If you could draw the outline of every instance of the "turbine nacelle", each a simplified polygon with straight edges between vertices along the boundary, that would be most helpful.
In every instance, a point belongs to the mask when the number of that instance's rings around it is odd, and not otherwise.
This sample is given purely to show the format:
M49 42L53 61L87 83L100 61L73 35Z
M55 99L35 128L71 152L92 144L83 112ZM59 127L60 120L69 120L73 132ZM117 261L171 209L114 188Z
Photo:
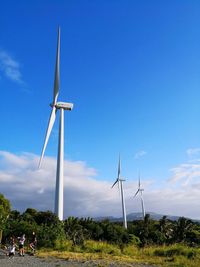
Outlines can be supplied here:
M55 105L51 104L49 105L52 107L56 106L54 107L57 109L61 109L62 107L62 109L71 111L73 108L73 103L61 102L57 102Z

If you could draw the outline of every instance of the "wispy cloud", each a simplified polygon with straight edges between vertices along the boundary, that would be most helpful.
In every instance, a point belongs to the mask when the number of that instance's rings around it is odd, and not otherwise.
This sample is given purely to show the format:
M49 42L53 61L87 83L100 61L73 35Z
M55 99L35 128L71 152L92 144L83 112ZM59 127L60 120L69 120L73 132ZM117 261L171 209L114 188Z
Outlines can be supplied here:
M178 166L171 169L171 171L173 174L173 175L170 179L170 181L174 183L179 182L180 182L180 184L184 186L187 185L193 180L197 178L200 178L200 165L197 161L197 163L192 163L188 162L188 163L178 165Z
M175 183L173 184L179 183L180 186L186 186L194 182L194 179L199 179L200 177L200 161L198 158L200 152L200 148L189 148L191 149L187 149L186 153L190 158L187 162L183 163L180 164L175 167L171 168L170 170L172 174L172 177L168 180L173 183ZM191 159L192 156L192 161Z
M134 156L135 159L138 159L146 155L147 153L147 152L143 150L139 150L141 151L136 152Z
M3 74L9 79L13 81L21 84L24 83L20 69L20 63L13 59L11 55L9 55L9 53L3 50L0 50L0 69L2 73Z
M196 156L200 154L200 148L190 148L189 150L188 148L186 152L188 156Z

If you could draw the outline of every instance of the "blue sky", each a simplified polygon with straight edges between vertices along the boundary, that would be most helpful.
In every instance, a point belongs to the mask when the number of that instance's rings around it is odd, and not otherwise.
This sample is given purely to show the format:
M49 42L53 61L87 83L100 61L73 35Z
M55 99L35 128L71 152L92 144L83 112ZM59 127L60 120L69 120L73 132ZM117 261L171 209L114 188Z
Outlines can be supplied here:
M118 155L121 151L122 163L122 174L131 182L137 182L138 169L140 169L145 182L153 181L149 190L156 190L163 184L169 188L182 188L180 183L169 184L168 180L175 181L175 169L187 163L190 169L193 160L199 160L200 134L200 105L200 5L199 1L98 1L24 1L5 1L1 3L0 16L1 35L0 44L0 77L1 99L0 112L1 116L0 149L18 156L25 152L40 156L50 111L49 105L52 101L57 31L58 24L61 28L61 83L59 100L74 102L74 111L65 113L65 159L72 162L84 162L88 167L95 170L95 179L112 183L117 173ZM55 158L57 153L58 121L55 126L46 151L47 156ZM199 172L190 183L191 187L198 182ZM152 204L150 208L159 211ZM188 216L198 217L195 213ZM200 200L197 193L196 202ZM9 196L9 191L4 191Z

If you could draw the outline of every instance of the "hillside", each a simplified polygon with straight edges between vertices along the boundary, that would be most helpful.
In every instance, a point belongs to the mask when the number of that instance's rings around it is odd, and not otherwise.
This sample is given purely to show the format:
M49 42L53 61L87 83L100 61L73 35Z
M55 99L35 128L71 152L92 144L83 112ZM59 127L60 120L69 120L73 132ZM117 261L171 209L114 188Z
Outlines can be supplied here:
M160 214L153 212L147 212L147 214L149 214L152 219L156 220L160 220L163 216L167 216L167 219L174 221L178 221L178 220L181 216L168 215L164 214ZM93 219L96 221L102 221L106 219L107 219L112 222L119 222L123 220L123 218L121 217L107 216L103 216L101 217L97 217ZM137 212L133 213L131 213L127 215L127 221L132 221L139 220L143 219L142 214L143 213ZM190 219L195 222L200 222L200 220L194 219ZM189 219L191 218L186 218Z

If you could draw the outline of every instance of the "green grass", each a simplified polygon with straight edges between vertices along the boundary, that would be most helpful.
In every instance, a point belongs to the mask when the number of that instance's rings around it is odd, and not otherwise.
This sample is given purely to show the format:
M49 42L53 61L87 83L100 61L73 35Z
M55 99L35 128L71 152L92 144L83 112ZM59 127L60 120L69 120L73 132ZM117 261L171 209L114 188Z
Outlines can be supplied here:
M42 257L48 257L50 256L69 260L86 261L90 260L93 261L102 261L105 266L113 261L125 264L123 265L133 263L154 264L155 266L176 267L196 267L200 266L200 248L191 248L184 245L178 244L173 245L169 246L151 246L140 249L133 245L128 245L121 251L119 247L115 245L109 244L105 242L98 242L89 240L84 242L84 246L73 246L72 241L65 241L61 243L57 242L55 249L48 250L44 249L39 250L38 255Z

